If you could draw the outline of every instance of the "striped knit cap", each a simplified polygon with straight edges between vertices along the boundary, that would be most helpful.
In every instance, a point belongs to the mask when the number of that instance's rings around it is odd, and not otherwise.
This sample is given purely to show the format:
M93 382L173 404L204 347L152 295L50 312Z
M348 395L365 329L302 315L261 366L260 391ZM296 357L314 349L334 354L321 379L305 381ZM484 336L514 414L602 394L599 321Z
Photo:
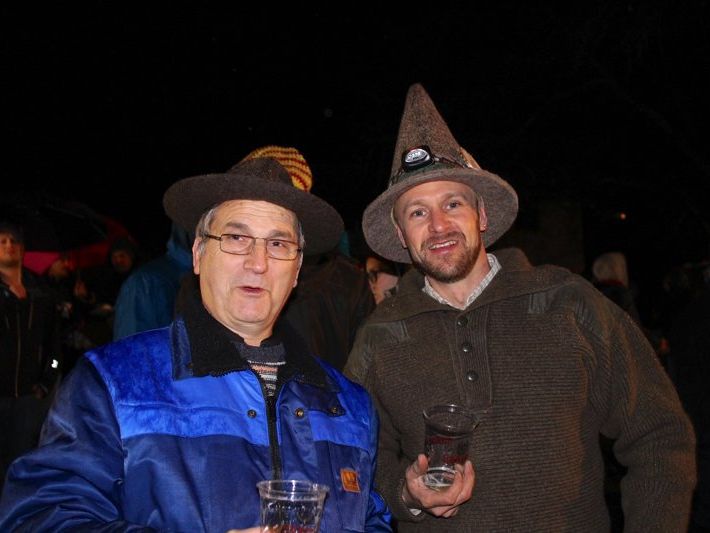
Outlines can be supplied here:
M305 191L310 192L313 180L311 170L302 154L295 148L270 145L256 149L243 158L241 162L253 159L262 158L270 158L275 160L285 168L290 176L294 187Z

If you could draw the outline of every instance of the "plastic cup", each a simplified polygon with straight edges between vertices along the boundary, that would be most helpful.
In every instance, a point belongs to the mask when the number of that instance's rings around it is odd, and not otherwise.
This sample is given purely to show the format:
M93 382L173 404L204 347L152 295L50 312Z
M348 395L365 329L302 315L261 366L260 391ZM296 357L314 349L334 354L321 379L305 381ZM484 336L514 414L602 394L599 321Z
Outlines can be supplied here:
M260 496L260 524L263 532L294 533L318 533L325 498L329 489L324 485L304 480L266 480L256 483Z
M427 472L424 477L424 483L433 490L446 490L453 482L457 466L461 470L468 457L468 453L473 430L479 422L479 417L474 411L458 405L450 404L446 405L436 405L425 409L423 413L425 421L425 452L429 463Z

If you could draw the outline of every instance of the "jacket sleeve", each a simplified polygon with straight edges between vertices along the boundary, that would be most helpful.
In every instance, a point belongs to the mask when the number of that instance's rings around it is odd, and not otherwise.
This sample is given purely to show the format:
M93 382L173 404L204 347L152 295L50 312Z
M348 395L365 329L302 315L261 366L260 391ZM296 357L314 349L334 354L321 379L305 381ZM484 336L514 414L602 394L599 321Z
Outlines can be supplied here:
M358 331L344 367L343 372L348 378L360 384L364 384L372 359L372 353L370 340L372 327L365 323Z
M391 513L400 521L420 522L425 518L424 514L416 515L412 514L404 504L401 498L401 493L404 481L404 473L408 465L406 461L402 459L399 444L399 437L389 419L387 412L382 407L377 407L378 419L378 442L377 446L379 458L376 474L378 487L389 506ZM373 397L375 406L378 406L377 398L373 393L373 382L372 363L373 345L380 343L389 343L396 342L387 328L382 328L366 324L359 331L344 372L347 377L363 385Z
M391 513L385 501L377 491L374 480L377 467L377 458L379 427L378 414L370 401L370 418L371 422L370 443L370 449L372 453L373 461L372 459L373 484L370 490L365 528L365 532L391 532Z
M120 505L123 473L123 451L118 426L106 388L92 364L85 357L80 360L61 386L44 426L39 447L13 463L9 470L0 506L0 531L33 532L75 530L98 532L120 532L151 531L151 529L122 521Z
M595 345L596 362L593 399L604 421L600 431L615 441L614 452L617 460L627 468L627 473L621 481L621 493L626 532L684 532L687 527L691 498L696 478L693 428L681 405L673 385L643 333L629 317L604 300L595 304L603 307L598 314L591 305L582 308L581 323L586 324L590 341Z

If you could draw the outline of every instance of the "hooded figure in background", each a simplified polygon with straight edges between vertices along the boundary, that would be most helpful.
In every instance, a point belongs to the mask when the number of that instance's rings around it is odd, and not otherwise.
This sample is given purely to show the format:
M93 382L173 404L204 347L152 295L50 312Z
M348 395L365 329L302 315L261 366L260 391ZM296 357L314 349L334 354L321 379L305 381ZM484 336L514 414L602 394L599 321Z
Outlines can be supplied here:
M182 279L186 273L190 272L192 265L191 245L193 240L189 232L172 223L170 235L164 255L141 266L128 277L122 285L116 301L113 328L113 339L117 340L139 332L166 326L173 320L176 310L176 301Z

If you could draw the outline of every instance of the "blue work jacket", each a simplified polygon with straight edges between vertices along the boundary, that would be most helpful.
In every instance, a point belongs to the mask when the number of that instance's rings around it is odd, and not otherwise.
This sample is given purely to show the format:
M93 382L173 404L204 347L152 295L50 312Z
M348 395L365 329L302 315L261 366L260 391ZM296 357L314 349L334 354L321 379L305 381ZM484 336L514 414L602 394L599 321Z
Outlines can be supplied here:
M0 509L0 531L57 531L79 528L83 531L134 531L145 530L225 533L228 529L258 526L259 519L258 481L275 477L310 480L329 486L321 527L322 532L359 531L390 531L389 510L373 487L377 445L377 418L368 393L320 360L287 351L287 364L294 370L280 386L276 400L270 408L260 378L246 365L233 370L198 377L193 374L190 341L184 320L179 318L168 327L142 333L88 353L64 382L49 415L40 447L12 464Z

